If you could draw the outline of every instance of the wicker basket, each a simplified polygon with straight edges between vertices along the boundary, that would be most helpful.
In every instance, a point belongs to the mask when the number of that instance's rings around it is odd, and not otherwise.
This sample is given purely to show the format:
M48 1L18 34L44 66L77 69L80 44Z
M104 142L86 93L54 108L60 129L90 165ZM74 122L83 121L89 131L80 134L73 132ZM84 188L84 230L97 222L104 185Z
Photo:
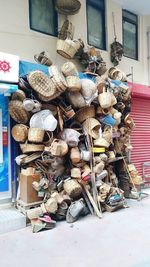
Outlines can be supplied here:
M77 92L81 90L81 83L80 79L76 76L68 76L66 79L68 85L69 91L73 92Z
M27 140L28 134L28 127L26 125L20 124L16 124L18 125L15 125L12 129L11 133L15 141L20 142L25 142Z
M55 8L58 13L66 15L73 15L77 13L78 13L79 9L80 11L81 3L77 0L56 0L55 3Z
M56 92L56 87L49 77L42 72L40 71L32 71L28 76L28 81L31 87L37 92L41 95L45 97L53 97L53 96Z
M48 97L40 94L39 92L38 95L39 100L43 101L44 102L48 102L58 97L59 95L60 97L61 92L57 92L52 96Z
M78 180L72 179L66 179L68 180L64 181L64 189L67 194L72 198L76 198L76 197L80 196L81 192L82 192L82 188L81 185L76 181Z
M73 58L77 51L74 47L73 45L73 41L69 40L70 41L62 40L58 40L57 43L57 53L64 57L64 58L71 59Z
M19 123L26 124L28 121L30 117L30 113L24 109L24 108L21 101L17 100L11 100L9 103L9 113L12 118L17 122Z
M44 145L42 144L30 144L24 143L26 144L20 144L21 151L24 153L38 152L43 151L44 151Z
M70 62L65 62L67 63L64 63L61 69L61 70L65 77L66 75L66 77L69 76L77 76L78 74L78 72L76 66L75 67L74 63Z
M37 128L29 128L28 135L28 139L30 142L39 143L43 142L45 131L41 129Z
M75 118L77 121L81 123L85 121L86 119L91 118L95 118L95 107L91 105L92 106L87 106L82 108L78 111L76 113Z
M10 99L14 100L18 100L23 101L26 97L25 93L21 90L19 88L17 91L12 94L12 98Z

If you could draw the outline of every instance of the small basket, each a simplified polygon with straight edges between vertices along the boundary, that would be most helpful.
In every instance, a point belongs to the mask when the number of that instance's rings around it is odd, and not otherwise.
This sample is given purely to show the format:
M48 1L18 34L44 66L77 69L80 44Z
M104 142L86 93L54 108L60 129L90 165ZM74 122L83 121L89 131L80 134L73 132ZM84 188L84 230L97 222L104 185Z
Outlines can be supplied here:
M59 95L60 97L61 92L57 92L52 96L48 97L40 94L41 93L38 93L38 97L41 101L46 102L48 102L58 97Z
M18 125L15 125L12 129L11 133L15 141L20 142L25 142L27 140L28 134L28 127L26 125L20 124L16 124Z
M61 70L65 77L66 75L66 77L69 76L77 76L78 74L78 72L76 66L75 67L74 63L70 62L65 62L67 63L64 63L61 69Z
M45 131L41 129L37 128L29 128L28 135L28 139L30 142L39 143L43 142Z
M86 119L91 118L95 118L95 108L92 104L91 106L87 106L82 108L78 111L76 112L75 119L79 122L81 123L85 121Z
M80 11L81 5L80 1L76 0L56 0L55 3L55 8L58 13L66 15L73 15L77 13L78 13L79 9Z
M82 188L81 185L76 181L78 180L72 179L66 179L68 180L64 181L64 186L63 184L65 192L72 198L76 198L76 197L80 196L81 192L82 192Z
M11 100L9 103L9 108L8 108L10 116L17 122L19 123L26 124L28 121L30 117L30 113L24 109L22 102L18 100Z
M38 152L43 151L44 151L44 145L42 144L30 144L24 143L26 144L20 144L21 151L24 153Z
M77 51L74 47L73 45L73 41L69 40L71 42L67 42L66 40L58 40L57 43L57 53L64 57L64 58L71 59L73 58Z
M26 95L25 94L22 90L18 89L17 91L12 94L12 96L11 100L19 100L23 102L24 99L26 99Z
M66 79L68 85L69 91L73 92L77 92L81 90L81 83L80 79L76 76L68 76Z

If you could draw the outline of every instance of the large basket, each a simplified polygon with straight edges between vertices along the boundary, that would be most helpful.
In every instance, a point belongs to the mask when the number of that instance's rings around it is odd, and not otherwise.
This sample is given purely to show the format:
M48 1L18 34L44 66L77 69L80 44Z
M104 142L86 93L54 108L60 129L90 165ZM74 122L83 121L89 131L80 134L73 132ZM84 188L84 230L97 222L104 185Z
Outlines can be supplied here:
M25 142L27 140L28 134L28 127L26 125L20 124L18 124L13 127L11 132L13 137L15 141L20 142Z
M9 103L9 113L12 118L17 122L19 123L26 124L28 121L30 117L30 113L24 109L22 102L18 100L11 100Z
M23 153L27 153L36 152L44 151L44 145L42 144L20 144L20 147Z
M91 105L92 106L87 106L82 108L78 111L76 113L75 118L77 121L81 123L85 121L86 119L91 118L95 118L95 107Z
M28 139L30 142L39 143L43 142L45 131L41 129L37 128L29 128L28 135Z
M80 1L76 0L56 0L55 3L55 8L58 13L66 15L73 15L77 13L78 13L78 12L80 9L81 5Z
M31 71L33 72L29 73L28 78L29 83L32 88L41 95L45 97L53 97L53 96L56 92L56 87L49 77L47 75L40 71Z
M73 41L69 40L71 42L69 42L65 40L58 40L57 43L57 50L56 48L57 53L64 57L64 58L71 59L73 58L77 51L73 45Z
M64 189L67 194L72 198L76 198L76 197L80 196L80 195L82 191L82 189L81 185L76 181L78 180L72 179L67 179L64 183Z
M77 92L81 90L81 83L80 79L76 76L69 76L66 78L69 90L69 91L73 92Z

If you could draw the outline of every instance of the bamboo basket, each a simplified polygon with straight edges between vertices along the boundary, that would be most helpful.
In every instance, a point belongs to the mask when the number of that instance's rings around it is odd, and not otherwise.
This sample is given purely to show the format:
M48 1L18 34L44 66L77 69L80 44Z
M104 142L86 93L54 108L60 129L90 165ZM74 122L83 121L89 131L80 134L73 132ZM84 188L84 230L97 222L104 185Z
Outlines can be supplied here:
M44 145L42 144L30 144L26 143L24 144L20 144L20 147L23 153L27 153L36 152L44 151Z
M77 92L81 90L81 83L80 79L76 76L68 76L66 79L68 85L69 91L73 92Z
M39 143L43 142L45 131L41 129L37 128L29 128L28 135L28 139L30 142Z
M55 8L58 13L65 15L73 15L77 13L78 13L78 12L80 9L81 5L80 1L76 0L56 0L55 3Z
M76 197L80 196L81 192L82 192L82 188L81 185L76 181L78 180L72 179L66 179L68 180L64 181L64 186L63 184L65 192L72 198L76 198Z
M70 43L65 40L58 40L57 43L57 50L56 48L57 53L64 57L64 58L71 59L73 58L77 51L71 43L72 42L74 42L70 40Z
M9 106L8 108L10 116L17 122L19 123L26 124L28 121L30 117L30 113L24 109L22 102L18 100L12 100L9 102Z
M91 105L92 106L87 106L82 108L78 111L76 113L75 118L77 121L81 123L85 121L86 119L91 118L95 118L95 107Z

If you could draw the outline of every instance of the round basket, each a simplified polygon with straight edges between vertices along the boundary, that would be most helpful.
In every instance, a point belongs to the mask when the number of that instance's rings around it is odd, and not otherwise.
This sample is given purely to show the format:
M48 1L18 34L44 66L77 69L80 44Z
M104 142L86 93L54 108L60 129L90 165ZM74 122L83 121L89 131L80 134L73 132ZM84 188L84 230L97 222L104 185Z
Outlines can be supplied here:
M40 71L32 71L28 76L28 81L31 87L37 92L41 95L45 97L53 97L53 96L56 92L56 87L49 77L42 72Z
M45 131L41 129L37 128L29 128L28 135L28 140L31 142L38 143L43 142Z
M76 198L76 197L80 196L81 192L82 192L82 188L81 185L76 181L78 180L72 179L66 179L68 180L64 181L64 186L63 184L65 192L72 198Z
M86 119L91 118L95 118L95 113L96 115L95 111L95 107L91 105L92 106L87 106L82 108L78 111L76 112L75 119L79 122L81 123L85 121Z
M11 133L15 141L20 142L25 142L27 140L28 134L28 127L26 125L20 124L16 124L18 125L15 125L12 129Z
M73 92L77 92L81 90L81 83L80 79L76 76L68 76L66 79L68 85L69 91Z
M74 63L70 62L65 62L67 63L64 63L61 69L61 70L65 77L66 75L66 77L69 76L77 76L78 74L78 72L76 66L75 67Z
M18 100L12 100L9 102L9 106L8 108L10 116L17 122L19 123L26 124L28 121L30 117L30 113L24 109L22 102Z
M26 99L26 95L25 94L22 90L18 89L17 91L12 94L12 96L11 100L19 100L23 102L24 99Z
M78 13L78 12L80 9L81 5L80 1L76 0L56 0L55 3L55 8L58 13L66 15L73 15L77 13Z
M61 92L57 92L52 96L48 97L40 94L41 93L38 93L38 97L41 101L46 102L48 102L58 97L59 95L60 97Z
M38 152L43 151L44 151L44 145L42 144L20 144L21 151L24 153Z
M69 40L70 42L65 41L67 40L58 40L57 43L57 50L56 48L57 53L64 57L64 58L71 59L73 58L77 51L74 47L72 43L74 42L70 40Z

